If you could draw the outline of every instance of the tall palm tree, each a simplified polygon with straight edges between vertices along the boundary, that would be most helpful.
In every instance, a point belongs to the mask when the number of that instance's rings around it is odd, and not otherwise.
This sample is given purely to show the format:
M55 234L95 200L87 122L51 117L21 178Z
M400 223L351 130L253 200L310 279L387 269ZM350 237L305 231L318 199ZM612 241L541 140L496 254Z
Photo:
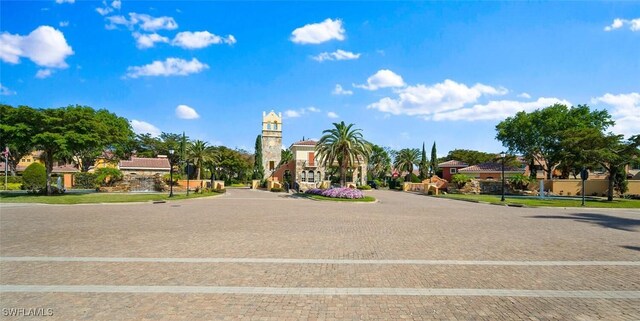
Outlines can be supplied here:
M209 146L208 143L200 140L196 140L191 142L187 148L187 158L193 162L196 167L196 179L200 180L201 176L201 171L204 163L213 160L213 150L212 146Z
M394 167L401 172L408 172L407 177L408 179L412 173L414 168L414 164L417 164L419 159L420 153L419 149L414 149L406 148L400 150L397 154L394 161Z
M340 174L340 182L343 187L346 181L346 173L348 168L352 168L363 160L368 159L371 152L371 144L364 139L360 129L353 129L354 124L346 125L343 121L339 123L332 123L335 128L323 130L323 135L317 144L315 148L319 161L325 168L337 163Z
M293 154L291 150L287 149L283 149L281 152L281 159L279 165L285 164L292 160L293 160Z

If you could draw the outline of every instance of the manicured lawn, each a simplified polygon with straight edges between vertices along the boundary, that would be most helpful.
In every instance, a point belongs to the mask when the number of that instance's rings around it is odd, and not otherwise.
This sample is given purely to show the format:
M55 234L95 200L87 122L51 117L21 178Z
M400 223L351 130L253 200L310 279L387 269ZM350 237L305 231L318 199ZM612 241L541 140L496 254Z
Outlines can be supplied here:
M55 204L75 204L98 203L140 202L169 200L168 193L159 194L153 193L146 194L122 193L96 193L74 194L69 194L49 196L24 194L0 193L0 203L32 203ZM191 193L188 198L190 199L211 196L220 195L219 193L197 194ZM178 200L187 199L186 193L175 195L170 200Z
M369 196L365 196L364 198L358 199L335 198L333 198L319 195L315 195L302 193L299 193L295 195L297 196L322 201L346 202L374 202L377 200L373 197Z
M433 196L434 197L471 201L485 202L493 204L520 205L535 207L581 207L581 199L570 200L566 199L543 199L545 200L534 198L513 198L507 196L504 203L500 201L500 195L474 195L452 194ZM619 199L619 198L609 202L605 199L591 200L587 199L585 203L585 207L600 208L640 208L640 200L633 200Z

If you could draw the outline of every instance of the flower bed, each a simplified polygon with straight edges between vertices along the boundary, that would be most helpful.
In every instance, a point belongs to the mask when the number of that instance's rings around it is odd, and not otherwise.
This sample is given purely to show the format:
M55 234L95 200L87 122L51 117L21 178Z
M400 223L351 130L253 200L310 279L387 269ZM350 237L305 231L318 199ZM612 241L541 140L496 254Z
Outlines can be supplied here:
M324 190L322 189L310 189L306 191L306 194L310 194L333 198L357 199L361 199L365 197L363 193L360 190L343 187L344 188L332 188Z

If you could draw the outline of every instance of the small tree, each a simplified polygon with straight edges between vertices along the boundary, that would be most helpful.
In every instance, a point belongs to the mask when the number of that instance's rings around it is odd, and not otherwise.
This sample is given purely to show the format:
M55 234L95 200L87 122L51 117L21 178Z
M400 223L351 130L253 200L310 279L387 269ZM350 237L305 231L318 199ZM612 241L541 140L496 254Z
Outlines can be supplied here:
M254 169L252 177L254 179L262 181L264 178L264 168L262 160L263 160L262 147L262 136L258 135L256 139L255 146Z
M425 147L425 143L423 142L421 158L419 165L419 178L420 180L424 180L425 178L429 177L429 160L427 159Z
M121 171L116 168L100 168L95 171L95 179L96 183L101 186L113 186L117 182L123 179L123 175Z
M430 167L431 169L431 176L435 175L435 174L437 171L437 156L436 147L436 143L435 140L432 146L431 153Z
M30 191L39 191L45 188L47 183L47 177L46 168L41 164L36 162L28 166L23 173L22 180L23 178L23 188Z

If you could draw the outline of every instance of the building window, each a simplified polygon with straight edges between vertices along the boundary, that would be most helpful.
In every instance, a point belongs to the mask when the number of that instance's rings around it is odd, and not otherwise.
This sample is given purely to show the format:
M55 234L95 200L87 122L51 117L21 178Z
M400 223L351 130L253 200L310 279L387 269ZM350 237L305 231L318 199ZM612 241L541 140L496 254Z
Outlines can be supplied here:
M450 174L454 174L458 171L457 170L456 168L450 168Z
M278 126L277 122L274 122L274 130L278 130Z
M318 171L317 174L318 180L319 182L322 181L322 176L320 171Z
M314 181L314 173L313 171L309 171L308 176L308 182L313 183Z
M275 168L275 161L269 161L269 170L272 170L272 172Z
M303 171L301 173L301 180L302 182L306 182L306 173L307 172Z

